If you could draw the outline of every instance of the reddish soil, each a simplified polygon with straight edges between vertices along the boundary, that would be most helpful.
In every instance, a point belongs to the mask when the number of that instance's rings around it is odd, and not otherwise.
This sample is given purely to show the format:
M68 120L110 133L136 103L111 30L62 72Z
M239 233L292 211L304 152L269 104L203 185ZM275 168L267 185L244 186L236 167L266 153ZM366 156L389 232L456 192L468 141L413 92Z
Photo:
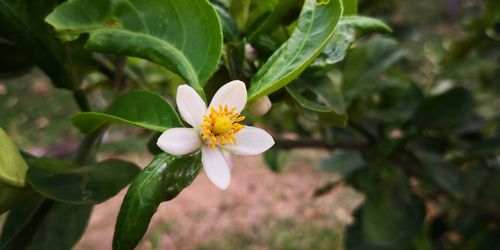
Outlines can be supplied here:
M306 152L300 151L298 155L307 155L306 158L295 155L287 159L287 167L280 173L273 173L263 164L261 156L235 158L231 186L223 192L212 185L203 172L174 200L162 204L153 218L148 231L137 249L153 249L152 236L155 232L160 232L158 249L196 249L206 240L222 239L225 233L233 231L243 232L251 234L258 227L267 226L274 220L289 218L316 223L335 223L339 225L349 223L352 219L350 215L352 211L362 201L361 197L350 188L340 185L326 195L317 198L313 197L314 190L329 181L334 180L335 176L319 173L313 169L310 154L317 158L318 152ZM87 230L75 249L82 250L110 250L115 222L125 190L115 197L96 206ZM147 164L149 159L132 159L143 166ZM171 225L175 229L160 231L166 225Z

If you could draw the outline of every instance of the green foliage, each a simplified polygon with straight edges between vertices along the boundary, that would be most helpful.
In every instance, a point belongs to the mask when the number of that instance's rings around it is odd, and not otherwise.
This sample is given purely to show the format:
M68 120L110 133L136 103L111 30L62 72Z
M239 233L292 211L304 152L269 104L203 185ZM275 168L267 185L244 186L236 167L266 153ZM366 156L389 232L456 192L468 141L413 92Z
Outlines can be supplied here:
M84 51L80 42L77 41L72 43L62 44L51 34L50 30L43 21L46 15L50 13L55 5L53 1L45 0L41 1L35 0L26 1L6 0L0 1L0 30L2 30L1 36L8 39L19 47L21 53L15 55L21 57L27 56L41 68L46 74L50 76L54 85L58 87L72 90L78 88L83 74L89 66L90 58L90 54ZM6 61L13 57L7 57Z
M114 196L122 189L131 182L138 173L140 169L134 164L126 161L118 160L106 160L83 168L77 167L71 162L40 158L32 161L27 176L27 180L35 191L45 196L58 201L77 204L94 204L102 202Z
M251 81L251 86L248 93L250 102L259 97L272 93L288 84L294 79L318 56L328 43L334 32L342 13L341 3L336 0L332 0L325 4L317 4L315 0L306 0L301 13L297 21L297 26L289 39L277 50L273 54L254 76Z
M112 0L24 1L0 0L0 96L2 100L0 138L0 214L9 211L0 238L0 249L71 249L84 232L94 205L110 198L131 183L118 215L112 249L134 249L145 233L160 203L173 199L197 177L201 168L200 152L185 156L172 156L162 152L156 144L161 131L184 126L170 100L174 100L177 86L187 81L204 98L209 97L226 81L238 79L247 82L249 103L267 95L274 107L263 119L250 114L246 121L258 123L276 137L276 147L265 153L264 160L274 172L279 172L291 149L298 147L322 147L331 153L317 164L317 170L339 173L343 179L320 190L323 196L338 183L345 183L364 193L366 199L355 214L355 223L348 226L344 240L344 249L499 249L498 224L500 209L500 128L498 44L500 16L497 2L490 0L470 4L481 11L464 10L461 16L451 8L445 10L433 5L436 17L425 19L418 3L401 1L361 1L351 0L224 0L136 0L124 1ZM142 172L135 164L122 160L101 160L100 147L117 143L102 139L111 123L138 127L135 133L118 128L126 139L143 143L155 157ZM71 115L70 121L86 136L78 143L67 121L50 128L61 133L39 135L32 127L50 126L53 118L66 119L72 104L62 101L65 111L55 104L59 96L37 85L17 87L24 82L29 83L31 71L44 73L61 92L73 97L81 111ZM321 248L326 244L337 244L338 236L321 230L302 234L314 240L305 245L292 234L279 234L285 241L266 241L271 248ZM23 140L28 133L44 142L51 137L41 159L19 150L40 152ZM425 21L440 28L438 34L418 28ZM13 95L12 90L27 92L22 98ZM59 141L67 153L53 149ZM37 91L37 97L27 93L29 87ZM24 111L35 113L26 119ZM464 35L458 39L453 31Z
M182 157L175 157L164 153L156 156L154 160L142 171L132 183L125 197L117 220L113 242L113 249L134 249L146 231L152 216L161 202L170 200L174 198L186 187L191 183L198 174L201 167L199 155Z
M154 93L145 91L131 91L124 95L117 98L108 108L104 113L94 112L84 112L74 115L71 119L72 123L84 133L90 133L107 124L112 123L126 124L162 132L169 128L182 126L179 116L172 106L160 96Z
M148 59L165 67L180 75L190 84L199 89L203 86L215 70L221 54L222 38L221 27L215 10L206 0L172 1L149 0L145 1L95 1L73 0L61 5L46 18L47 22L53 26L63 40L70 41L78 38L81 33L88 33L89 37L86 43L86 48L93 51L140 57Z
M16 147L12 142L5 132L1 127L0 130L0 180L11 185L19 187L23 187L25 184L25 178L26 172L28 168L27 164L24 160Z

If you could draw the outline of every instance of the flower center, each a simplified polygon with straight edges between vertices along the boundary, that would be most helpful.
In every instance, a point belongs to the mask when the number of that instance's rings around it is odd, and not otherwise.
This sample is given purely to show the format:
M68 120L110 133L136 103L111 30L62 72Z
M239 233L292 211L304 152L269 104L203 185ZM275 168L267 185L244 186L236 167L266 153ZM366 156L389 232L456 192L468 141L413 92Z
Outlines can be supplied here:
M232 121L226 116L223 116L216 118L213 128L213 131L217 134L224 134L228 132L232 129Z
M238 112L235 112L235 108L229 109L227 105L223 106L219 105L218 110L211 106L209 114L208 114L203 117L203 123L201 124L202 134L202 138L212 149L217 145L225 145L229 143L236 144L235 134L241 130L245 126L238 123L245 119L245 117L240 115Z

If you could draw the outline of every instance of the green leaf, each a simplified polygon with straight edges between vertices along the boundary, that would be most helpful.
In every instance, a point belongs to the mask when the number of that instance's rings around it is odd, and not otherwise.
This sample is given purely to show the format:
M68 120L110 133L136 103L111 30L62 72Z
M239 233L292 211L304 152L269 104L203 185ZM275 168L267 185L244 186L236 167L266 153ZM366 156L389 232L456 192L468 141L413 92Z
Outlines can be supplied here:
M222 48L222 33L221 26L214 7L206 0L186 0L182 1L168 0L139 0L121 1L99 0L73 0L65 3L56 8L45 20L52 25L63 40L72 40L84 33L88 33L89 37L86 44L86 48L98 52L119 54L144 58L159 64L180 75L190 84L199 90L214 72L220 59Z
M78 86L82 74L88 66L90 61L90 54L82 49L81 43L76 42L72 43L62 44L56 39L52 35L49 28L43 20L50 12L57 3L51 0L27 0L23 1L11 0L0 0L0 29L6 37L17 45L22 48L26 56L30 57L52 80L56 87L70 89L74 89Z
M280 172L286 160L287 152L282 150L272 148L264 152L264 160L268 167L274 172Z
M92 211L93 205L79 205L63 203L55 203L38 227L36 232L33 238L32 247L33 250L63 250L72 249L75 244L79 241L85 230Z
M221 21L222 29L224 37L224 41L226 42L233 41L237 41L239 38L239 30L235 21L224 7L224 6L214 3L213 5Z
M368 171L362 171L365 176L363 185L365 186L365 202L357 213L355 218L356 224L349 227L347 233L345 249L411 249L413 242L418 236L420 230L423 225L426 212L424 204L422 200L412 194L409 186L407 177L395 166L375 166L373 165L369 168L371 176L367 175Z
M268 60L258 71L251 81L251 86L249 90L249 100L250 102L259 97L272 93L288 84L298 76L321 52L328 43L333 34L342 13L342 9L339 0L332 0L324 4L317 4L315 0L306 0L298 20L297 27L291 36Z
M134 249L146 231L152 216L156 211L159 204L163 201L167 201L174 198L186 187L191 183L198 174L201 167L199 154L195 156L177 157L163 153L156 156L154 160L140 173L130 186L122 204L117 221L113 241L113 249L117 250L126 249Z
M347 123L347 116L344 109L343 100L338 88L327 76L319 78L309 78L301 79L295 84L288 85L286 88L287 92L294 98L301 107L318 113L318 119L324 123L334 126L345 127Z
M0 183L0 214L2 214L18 204L28 197L32 192L30 189L24 188L15 187L2 183Z
M17 148L10 139L2 128L0 128L0 181L7 183L14 186L21 187L25 186L25 178L28 167L27 163L24 160Z
M2 229L2 234L0 240L0 249L5 250L13 250L26 249L36 231L37 227L41 222L51 207L51 202L38 195L36 195L27 199L19 206L9 212Z
M340 26L350 27L363 34L374 32L390 33L393 31L387 24L380 20L375 18L364 16L347 16L341 18L339 25Z
M35 190L41 194L52 199L67 203L82 204L94 204L102 202L115 195L122 189L130 183L141 169L134 164L123 160L108 160L92 165L81 168L77 168L74 164L68 161L56 160L40 158L35 160L30 164L30 168L27 175L28 181Z
M109 123L113 123L126 124L157 131L162 132L169 128L182 126L179 116L172 106L162 97L152 92L139 90L135 91L131 91L117 98L110 106L107 111L103 113L95 112L85 112L79 113L70 118L72 123L84 133L89 133Z
M346 175L365 166L366 164L359 152L355 151L340 150L336 150L332 152L329 158L324 159L319 162L316 167L319 170L327 171L341 174Z
M358 12L358 6L357 0L342 0L343 10L344 8L343 15L344 16L356 15Z
M459 198L459 199L463 197L462 182L459 171L456 166L444 161L441 156L435 153L422 150L415 152L415 155L422 165L428 177L434 181L439 187L445 190L455 198Z
M306 73L311 74L322 75L332 69L335 64L345 58L348 50L357 37L372 32L384 32L388 33L392 31L385 23L377 19L361 16L350 16L346 17L342 17L332 38L322 52L307 69Z
M419 126L424 127L450 127L459 124L467 118L472 113L474 104L474 100L471 94L467 89L460 87L451 89L444 93L430 98L423 103L420 107L415 118L416 119L415 123Z

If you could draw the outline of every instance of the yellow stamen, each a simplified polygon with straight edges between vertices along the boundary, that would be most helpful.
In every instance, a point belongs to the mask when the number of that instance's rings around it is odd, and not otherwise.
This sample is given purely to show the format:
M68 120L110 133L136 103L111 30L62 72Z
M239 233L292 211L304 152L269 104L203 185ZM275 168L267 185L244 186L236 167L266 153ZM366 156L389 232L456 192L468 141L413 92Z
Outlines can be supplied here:
M231 143L236 144L235 134L241 130L245 126L238 123L245 119L245 117L240 115L239 113L235 112L235 108L229 109L227 105L223 106L219 104L218 110L213 107L210 108L210 113L203 117L203 122L201 126L202 132L202 138L212 149L217 145L225 145Z

